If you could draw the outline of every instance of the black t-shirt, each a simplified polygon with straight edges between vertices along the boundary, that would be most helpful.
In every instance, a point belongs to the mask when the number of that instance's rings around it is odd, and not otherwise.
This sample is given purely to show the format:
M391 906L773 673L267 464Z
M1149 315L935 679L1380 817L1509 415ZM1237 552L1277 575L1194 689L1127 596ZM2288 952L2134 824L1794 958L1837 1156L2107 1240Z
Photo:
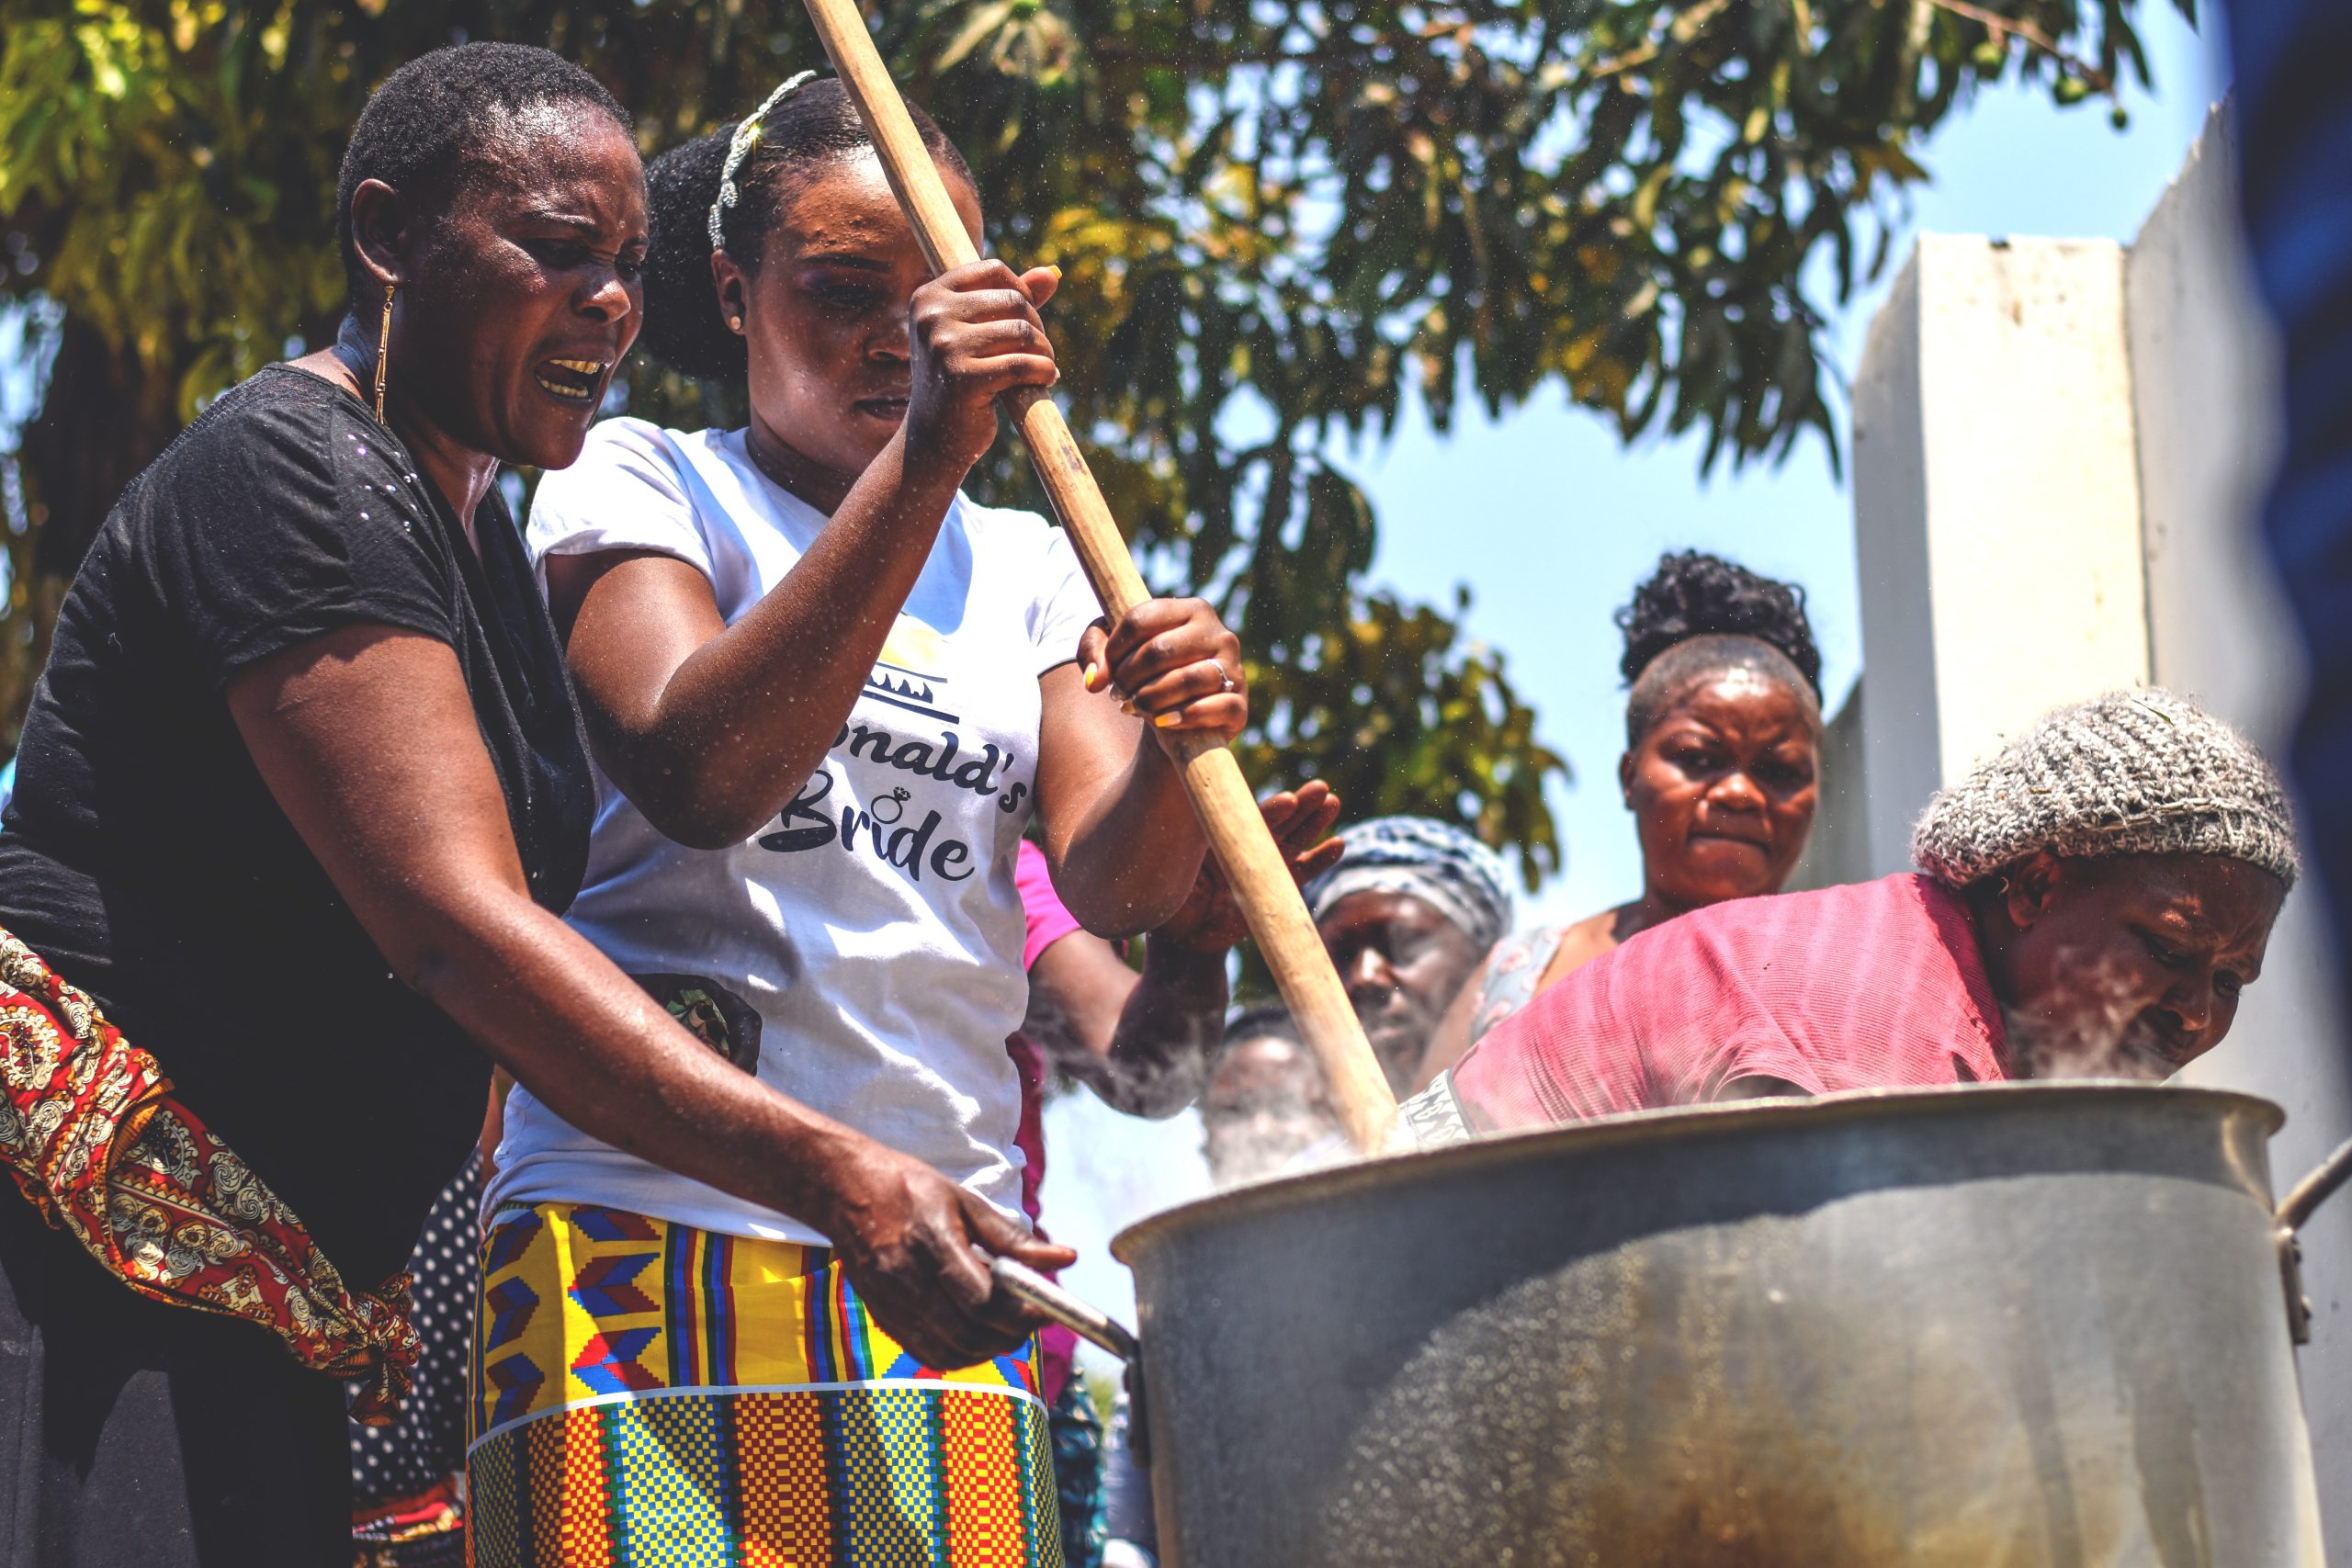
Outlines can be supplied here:
M480 557L398 440L354 397L316 376L274 365L222 396L124 491L67 594L20 742L17 786L0 833L0 922L96 998L131 1043L153 1054L185 1101L279 1193L356 1288L369 1288L404 1261L436 1192L459 1168L483 1115L490 1064L455 1023L396 978L265 786L228 710L223 688L245 666L346 625L385 624L446 641L458 654L536 901L555 913L568 908L583 874L595 790L561 653L515 527L493 487L475 518Z

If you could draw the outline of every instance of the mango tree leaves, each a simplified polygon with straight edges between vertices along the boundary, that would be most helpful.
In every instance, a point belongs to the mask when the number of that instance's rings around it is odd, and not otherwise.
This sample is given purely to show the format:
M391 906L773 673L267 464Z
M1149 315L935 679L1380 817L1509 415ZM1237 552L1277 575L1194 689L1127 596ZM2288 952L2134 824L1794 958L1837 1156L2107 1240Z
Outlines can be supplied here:
M2072 103L2145 74L2132 0L898 0L867 12L900 80L948 126L977 172L995 247L1019 262L1057 261L1069 276L1052 314L1070 415L1155 582L1211 596L1241 628L1262 703L1249 761L1268 784L1323 773L1350 797L1351 811L1429 810L1518 847L1530 877L1557 862L1543 783L1560 771L1493 654L1461 638L1458 616L1366 590L1374 518L1340 454L1389 432L1412 390L1444 429L1465 397L1500 412L1553 380L1623 432L1703 430L1707 463L1782 457L1806 434L1833 439L1821 325L1877 265L1929 132L1986 79L2023 76ZM649 152L732 118L818 52L799 7L781 0L494 0L333 6L219 0L0 0L0 291L63 307L51 409L26 433L15 602L0 646L0 701L11 730L58 586L118 488L210 393L333 324L341 288L331 239L334 163L367 91L404 59L467 37L541 42L589 65L636 114ZM640 364L630 384L639 412L698 423L741 412ZM1009 442L973 479L983 495L1036 504L1035 486ZM1574 570L1575 536L1530 541L1532 570Z

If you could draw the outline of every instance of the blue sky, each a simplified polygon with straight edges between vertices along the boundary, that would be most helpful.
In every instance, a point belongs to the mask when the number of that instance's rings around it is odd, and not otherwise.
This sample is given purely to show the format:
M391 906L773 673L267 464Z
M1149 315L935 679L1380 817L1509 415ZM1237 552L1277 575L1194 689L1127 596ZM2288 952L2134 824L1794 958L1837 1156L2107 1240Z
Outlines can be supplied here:
M1352 455L1348 464L1376 501L1382 533L1374 576L1416 599L1447 604L1457 581L1471 589L1470 634L1506 655L1514 682L1540 714L1542 739L1569 758L1578 778L1554 797L1568 864L1528 902L1531 915L1580 917L1639 891L1638 852L1612 780L1623 732L1618 637L1610 615L1666 548L1706 547L1807 586L1833 704L1860 671L1860 621L1849 497L1818 442L1802 445L1784 466L1699 478L1697 439L1623 448L1602 419L1567 408L1556 394L1489 423L1472 406L1442 441L1415 410L1391 444ZM1841 374L1854 373L1869 321L1919 231L2131 240L2177 170L2222 91L2227 73L2165 0L2148 0L2143 23L2157 94L2129 94L2130 129L2114 130L2102 100L2061 111L2043 94L2013 87L1983 94L1927 144L1921 159L1934 179L1918 192L1886 272L1836 322L1831 344ZM1052 1233L1086 1255L1067 1278L1073 1287L1123 1314L1133 1310L1130 1281L1104 1247L1125 1222L1206 1190L1193 1117L1149 1124L1117 1116L1081 1092L1050 1107L1044 1212Z

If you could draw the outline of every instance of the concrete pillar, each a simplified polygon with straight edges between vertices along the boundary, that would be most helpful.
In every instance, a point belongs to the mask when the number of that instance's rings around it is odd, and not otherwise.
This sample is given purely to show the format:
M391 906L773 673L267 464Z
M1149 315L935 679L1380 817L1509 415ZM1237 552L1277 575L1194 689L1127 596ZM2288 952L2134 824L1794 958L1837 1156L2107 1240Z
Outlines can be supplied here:
M1909 828L1930 793L2055 704L2147 680L2149 669L2131 372L2124 329L2122 251L2111 243L1928 236L1923 239L1870 330L1854 396L1854 479L1870 719L1864 736L1870 875L1907 869Z

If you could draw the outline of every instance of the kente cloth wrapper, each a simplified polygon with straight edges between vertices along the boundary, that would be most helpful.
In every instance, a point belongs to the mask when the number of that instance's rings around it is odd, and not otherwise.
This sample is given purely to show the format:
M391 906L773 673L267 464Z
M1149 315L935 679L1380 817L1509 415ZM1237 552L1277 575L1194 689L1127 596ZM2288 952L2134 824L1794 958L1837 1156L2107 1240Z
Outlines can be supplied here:
M370 1424L390 1420L408 1385L420 1344L405 1313L408 1276L396 1274L374 1293L350 1291L296 1216L203 1122L175 1098L154 1058L130 1044L85 994L68 984L12 934L0 930L0 1159L34 1207L131 1289L156 1301L253 1321L277 1333L302 1365L333 1376L363 1380L352 1414Z
M918 1568L1063 1568L1047 1411L1037 1393L1034 1346L979 1366L947 1372L921 1366L876 1326L828 1249L712 1233L616 1209L552 1203L503 1210L485 1236L467 1492L474 1568L790 1568L909 1564Z

